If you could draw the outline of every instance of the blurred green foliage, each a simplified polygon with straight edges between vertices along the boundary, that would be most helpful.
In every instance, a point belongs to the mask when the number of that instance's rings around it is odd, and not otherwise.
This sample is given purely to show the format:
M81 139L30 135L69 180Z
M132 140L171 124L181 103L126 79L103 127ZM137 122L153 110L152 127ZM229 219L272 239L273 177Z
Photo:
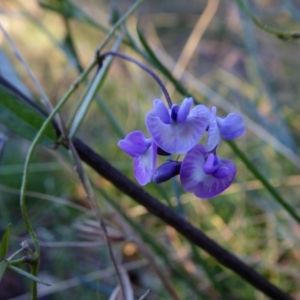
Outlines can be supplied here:
M299 171L300 121L299 82L299 40L283 41L255 26L250 18L235 2L210 0L217 8L215 13L207 11L207 1L144 1L137 12L122 25L115 36L123 36L121 51L145 61L165 79L165 72L144 48L149 45L161 63L172 72L184 47L196 42L188 39L199 19L213 17L201 36L195 35L197 47L185 57L188 63L182 76L174 76L197 100L209 106L218 104L220 115L224 115L234 107L247 118L248 132L236 142L248 159L272 184L287 203L299 213L300 176ZM69 153L61 147L56 151L39 146L30 169L27 203L29 217L40 241L41 251L40 278L53 284L53 289L40 288L39 294L52 299L68 299L76 295L76 299L107 299L117 285L117 281L103 236L93 221L94 217L74 170ZM265 299L265 297L180 236L93 172L87 169L95 190L109 230L109 235L118 261L131 268L128 272L136 299L150 289L147 299L172 299L167 290L145 254L145 248L181 299ZM178 196L185 217L219 243L236 254L285 291L299 298L298 284L300 253L298 248L300 227L277 203L225 142L220 149L220 156L234 160L238 171L235 183L221 195L208 201L199 199L180 190ZM16 44L54 105L59 101L82 70L91 60L98 45L102 42L110 28L109 13L113 11L115 17L124 15L131 5L131 1L70 1L49 0L24 2L3 0L0 5L0 20ZM131 161L116 145L121 135L136 129L146 130L143 115L152 107L152 100L161 96L161 91L149 76L133 65L114 59L103 83L80 126L78 135L127 176L133 180ZM21 241L30 239L23 222L19 206L19 193L24 163L30 142L16 135L1 124L1 130L8 138L3 151L0 168L0 233L4 233L11 222L11 240L8 253L16 252ZM300 14L298 6L292 0L280 5L272 1L249 1L248 10L264 24L290 32L299 31ZM31 281L7 271L0 283L0 299L10 299L24 293L23 299L27 299ZM4 37L0 35L1 47L24 84L39 104L38 91ZM145 189L175 209L179 206L171 182L167 182L158 187L150 183ZM67 124L85 91L86 82L76 91L60 113ZM173 94L173 102L181 102L182 97L179 82ZM132 236L141 239L143 248L131 242ZM138 37L137 26L142 33L146 43ZM110 49L115 42L113 38L105 49ZM87 81L91 82L95 73L91 73ZM124 224L130 227L131 233Z

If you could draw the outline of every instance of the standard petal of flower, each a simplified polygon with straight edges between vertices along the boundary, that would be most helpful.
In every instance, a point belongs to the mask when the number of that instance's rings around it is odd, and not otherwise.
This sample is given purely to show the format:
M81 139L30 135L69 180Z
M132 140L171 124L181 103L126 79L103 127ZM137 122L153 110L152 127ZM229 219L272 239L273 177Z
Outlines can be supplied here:
M167 108L163 102L163 101L159 99L155 99L153 103L155 112L162 122L166 124L170 124L171 123L169 110Z
M130 133L124 138L126 139L121 140L118 142L118 146L125 152L129 155L133 157L137 157L139 156L146 151L146 150L151 144L151 139L147 139L141 131L135 131Z
M242 118L239 114L235 113L230 113L224 119L222 118L217 117L217 123L219 127L220 133L223 138L229 140L236 138L242 135L245 131L245 126L244 122Z
M221 193L230 186L234 179L236 172L236 168L234 164L229 160L222 159L220 160L221 168L220 172L221 171L219 175L223 176L225 172L223 168L227 168L226 174L227 173L228 174L226 177L218 178L211 175L207 175L204 180L199 182L193 191L196 196L202 198L210 198L216 196Z
M146 125L148 130L152 136L152 137L158 146L165 151L169 153L174 153L175 151L176 153L178 140L172 127L171 124L166 124L161 121L161 120L154 111L151 111L146 114Z
M211 176L206 174L203 170L203 166L205 162L204 153L205 155L205 149L203 145L196 145L193 149L189 151L182 162L180 172L180 179L183 189L189 192L194 192L194 191L199 183L200 182L204 181L206 177Z
M157 150L157 146L153 142L152 144L141 156L137 157L135 157L133 161L134 175L139 184L143 186L147 184L147 183L151 181L155 169L157 154L156 155Z
M211 122L209 126L207 138L206 147L206 151L208 151L208 152L213 150L219 145L221 141L221 137L217 122L215 117Z
M208 108L203 105L198 105L191 110L186 121L182 123L174 122L167 124L163 123L157 115L153 110L147 113L146 118L146 125L154 140L160 148L167 152L172 153L177 153L181 154L186 152L196 145L202 136L205 131L207 127L210 114Z
M193 98L185 98L178 111L177 117L177 121L180 122L184 122L186 120L192 106L194 101L193 102Z

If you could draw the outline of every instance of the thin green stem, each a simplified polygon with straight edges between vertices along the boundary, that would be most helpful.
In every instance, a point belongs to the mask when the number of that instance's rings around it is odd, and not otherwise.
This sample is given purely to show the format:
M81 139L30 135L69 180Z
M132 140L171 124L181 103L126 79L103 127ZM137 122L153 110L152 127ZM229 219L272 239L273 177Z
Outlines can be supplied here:
M24 167L22 183L20 194L20 203L22 216L25 223L25 225L33 241L35 250L39 257L40 250L38 242L37 237L30 223L26 208L25 196L25 192L27 184L28 178L27 178L29 162L28 161L28 165L26 167L27 155Z
M236 0L237 3L240 8L245 11L255 25L262 30L268 33L276 36L276 37L285 41L293 39L300 39L300 32L290 32L279 30L264 24L256 18L249 8L245 1L243 0Z
M38 143L41 138L44 131L48 125L52 120L56 114L66 102L74 91L75 91L78 86L80 82L84 80L92 68L96 65L96 61L92 62L88 67L70 88L68 91L58 104L52 111L41 127L34 139L27 154L24 166L22 182L20 193L20 202L22 215L27 229L32 238L35 248L35 252L39 255L40 251L38 241L35 233L30 223L27 212L26 208L25 193L28 182L29 165L33 155L33 153Z
M34 245L34 257L37 262L31 269L32 275L37 276L38 269L38 262L40 255L40 250L38 240L33 228L32 227L27 213L26 206L26 199L25 194L28 182L29 167L34 151L46 128L50 123L57 113L66 102L78 86L80 82L84 80L92 68L96 65L96 60L88 66L88 67L75 82L68 91L58 104L52 111L41 127L34 139L27 154L24 166L23 174L22 183L20 191L20 203L22 216L26 227L33 241ZM37 286L36 282L32 282L32 299L35 300L37 299Z
M11 264L11 261L13 258L14 257L21 252L25 250L22 248L21 248L18 250L9 257L8 256L7 261L10 261Z
M112 61L112 56L103 66L94 76L94 77L90 82L84 94L70 119L68 126L70 127L69 134L69 138L72 139L76 134L83 120L86 115L89 108L96 94L104 83L105 79ZM119 38L115 43L112 49L113 51L117 51L121 44L123 38Z
M15 260L10 260L12 261L7 260L9 261L9 265L11 265L15 266L20 265L26 263L28 263L28 257L26 256Z
M248 159L246 155L239 149L233 141L227 140L228 145L230 146L232 150L236 153L246 166L252 173L263 185L280 205L292 216L294 220L298 222L300 225L300 217L296 214L295 209L286 202L276 190L270 183L258 170Z
M141 4L144 0L139 0L134 3L134 4L114 25L106 36L105 38L97 49L96 53L100 53L110 39L110 38L114 36L115 32L122 23L127 20L127 19Z
M50 123L58 112L77 88L80 83L86 78L89 73L98 62L97 54L88 66L80 76L69 89L67 92L57 105L51 112L45 121L36 135L30 147L25 161L23 173L22 183L20 191L20 203L22 215L27 229L33 241L35 250L34 257L38 262L40 254L40 250L38 242L37 237L32 227L27 213L26 206L26 201L25 194L28 182L29 167L34 151L46 128ZM112 29L110 31L104 40L98 48L96 52L97 53L102 50L105 45L114 34L115 30L132 14L143 1L144 0L139 0L130 8L126 14L122 16ZM36 282L33 282L32 287L32 299L35 300L37 299L37 286ZM38 263L33 265L31 270L33 276L37 276L38 268Z
M90 64L87 69L91 70L97 63L98 61L98 55L109 41L115 35L115 31L125 22L141 4L144 0L137 0L134 5L120 18L110 30L106 36L105 38L97 49L96 51L96 55Z
M38 298L37 286L37 282L33 280L32 283L32 300L37 300ZM31 267L31 274L36 277L37 277L38 273L38 263L36 264L32 264Z

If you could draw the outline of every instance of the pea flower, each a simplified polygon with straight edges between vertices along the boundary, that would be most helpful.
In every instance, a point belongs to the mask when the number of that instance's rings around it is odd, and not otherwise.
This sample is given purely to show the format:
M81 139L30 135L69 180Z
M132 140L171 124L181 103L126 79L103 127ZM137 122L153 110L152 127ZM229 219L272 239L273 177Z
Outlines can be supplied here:
M157 155L157 147L153 140L144 136L143 132L139 131L135 131L130 133L123 139L118 142L118 146L126 153L133 158L133 163L134 175L139 184L143 186L144 185L151 181L153 174L155 170Z
M180 106L176 104L172 105L171 109L168 109L163 102L159 99L154 100L153 104L154 108L146 114L146 126L156 144L165 151L169 153L176 153L181 154L186 152L193 148L198 142L207 128L210 118L210 111L205 105L198 105L191 109L193 102L193 98L185 98Z
M180 175L181 184L184 190L194 193L197 197L204 198L210 198L219 194L231 185L236 173L236 168L233 162L229 160L219 158L215 153L208 153L203 145L198 144L187 153L181 164Z
M212 107L211 112L208 131L206 147L206 151L211 151L215 149L220 143L222 138L229 140L234 139L244 134L245 130L245 126L242 117L236 113L232 113L228 114L225 118L221 118L216 116L216 107Z

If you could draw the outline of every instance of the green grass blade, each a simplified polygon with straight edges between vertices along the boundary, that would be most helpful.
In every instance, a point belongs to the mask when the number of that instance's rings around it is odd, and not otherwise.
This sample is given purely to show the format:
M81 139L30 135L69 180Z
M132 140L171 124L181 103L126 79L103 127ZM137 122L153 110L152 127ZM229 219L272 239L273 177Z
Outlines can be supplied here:
M124 138L125 137L125 133L123 130L122 126L112 112L103 99L100 95L97 95L96 98L96 102L99 107L101 110L105 115L109 123L110 123L118 137L120 138Z
M270 34L275 36L280 39L286 41L291 40L295 40L300 39L300 32L289 32L280 30L269 26L260 21L251 11L248 6L245 0L236 0L237 4L242 10L246 12L249 17L256 26L262 30Z
M2 259L6 259L9 243L10 235L10 224L9 224L2 238L0 246L0 255Z
M185 96L188 96L189 94L188 90L174 78L170 71L165 67L157 57L147 42L143 35L141 31L137 28L137 30L138 36L142 44L146 51L148 58L162 73L172 82L178 91L180 93Z
M227 142L228 144L231 148L239 157L247 167L250 172L258 179L269 192L277 202L277 203L281 205L292 218L300 224L300 218L297 214L294 208L286 202L276 190L265 177L259 171L249 160L247 157L238 147L233 141L228 140Z
M212 269L201 255L201 250L198 249L194 244L190 243L191 251L192 249L193 258L194 262L199 265L203 268L212 286L219 295L220 299L226 299L226 297L224 295L224 291L222 290L222 286L215 278L215 274L213 269Z
M14 132L23 137L27 139L32 140L45 120L45 118L42 114L35 110L29 105L24 101L21 100L17 95L10 91L6 88L0 84L0 122ZM40 143L47 146L53 146L55 143L57 137L56 132L52 125L50 123L45 130L42 136Z
M28 97L32 97L31 93L25 85L20 79L18 75L10 61L5 52L0 49L0 75L8 81L25 95Z
M21 275L26 277L31 280L36 282L47 286L51 286L51 285L39 278L19 268L14 266L8 266L8 268Z
M1 261L0 264L0 282L5 272L7 267L8 267L8 262L6 261Z
M69 134L70 138L74 137L82 122L85 117L90 106L96 94L104 83L105 79L113 58L112 56L111 56L107 58L103 64L102 68L98 71L88 87L87 86L87 91L84 97L81 102L81 103L75 114L74 119L71 125ZM120 47L121 43L121 39L119 39L115 44L111 50L115 51Z
M143 230L142 226L134 221L132 218L128 217L126 213L119 206L116 201L115 201L105 192L101 189L102 190L97 189L103 196L111 205L125 220L132 228L133 230L137 232L141 239L148 245L149 245L153 252L157 255L164 261L165 265L172 269L176 275L180 277L182 281L184 281L187 286L197 295L198 295L199 299L207 299L206 295L199 289L198 290L197 284L194 278L179 264L174 261L170 260L167 250L150 235L147 231Z

